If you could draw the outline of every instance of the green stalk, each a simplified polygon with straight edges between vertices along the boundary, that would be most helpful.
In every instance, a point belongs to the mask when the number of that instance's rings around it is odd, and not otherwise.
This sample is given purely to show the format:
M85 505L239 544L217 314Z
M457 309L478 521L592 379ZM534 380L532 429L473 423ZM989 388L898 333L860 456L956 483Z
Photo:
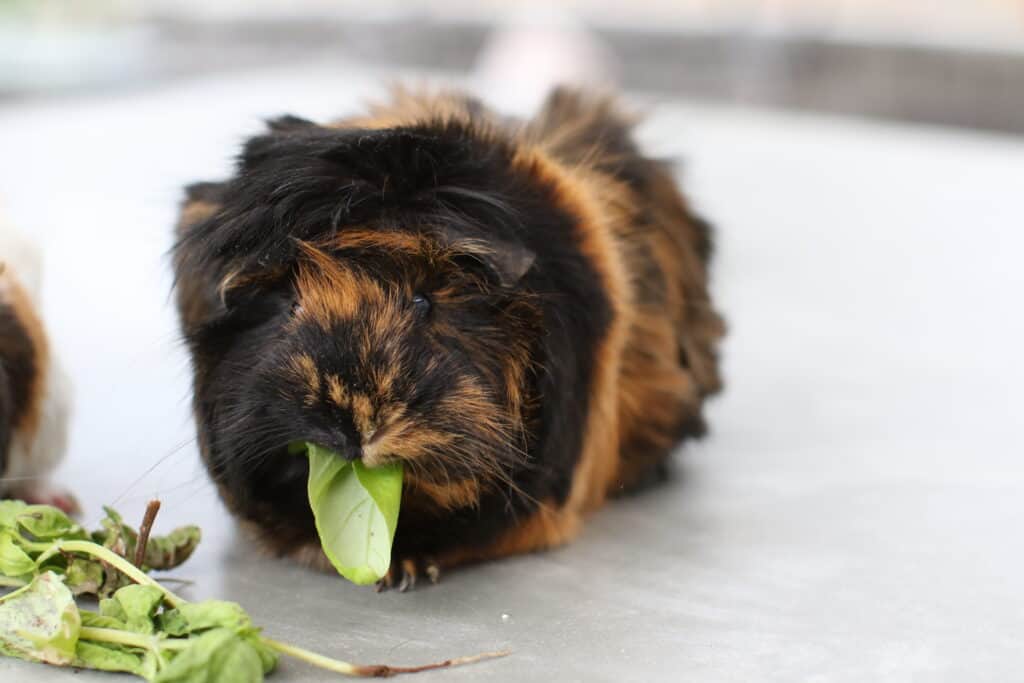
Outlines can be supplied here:
M23 587L27 585L27 583L18 579L4 576L0 575L0 587L7 588L19 588Z
M186 602L136 567L127 560L111 550L92 542L71 540L56 542L52 547L37 558L36 565L40 566L48 559L61 552L81 553L92 556L114 567L139 584L155 587L163 593L165 602L172 607L177 607Z
M0 603L10 600L26 592L29 588L29 584L23 584L15 590L9 593L0 596Z
M81 626L79 634L80 638L89 641L110 643L147 650L169 650L173 651L186 649L189 645L185 640L163 639L132 632L106 628Z
M359 675L359 667L343 661L330 658L293 645L280 642L266 637L260 639L267 645L278 652L300 660L319 668L347 675Z
M43 552L49 550L53 543L43 541L35 542L29 541L18 535L14 540L23 550L30 552Z

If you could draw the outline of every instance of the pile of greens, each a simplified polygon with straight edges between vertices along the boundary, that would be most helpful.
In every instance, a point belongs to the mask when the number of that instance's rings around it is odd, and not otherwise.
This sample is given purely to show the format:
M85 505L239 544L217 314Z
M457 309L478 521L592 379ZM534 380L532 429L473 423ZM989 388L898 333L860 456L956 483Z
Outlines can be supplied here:
M0 653L46 664L131 673L157 683L197 683L204 681L234 683L258 682L277 665L277 655L239 605L227 602L178 603L174 608L161 608L168 595L159 585L131 585L118 589L111 598L100 600L98 613L79 608L60 574L45 570L24 587L0 598Z
M0 654L52 665L131 673L154 683L258 683L275 668L281 653L334 672L358 676L383 676L458 665L506 653L496 653L457 659L419 667L360 666L322 656L263 636L243 608L236 603L212 600L190 604L151 578L146 570L171 568L187 559L199 541L199 529L185 526L164 537L148 537L158 504L152 504L139 531L129 528L114 511L108 509L101 530L89 534L57 508L27 505L19 501L0 501L0 585L16 589L0 598ZM75 595L95 594L99 599L97 611L80 608Z
M200 541L200 530L194 526L181 527L162 537L149 537L149 524L143 524L143 545L139 545L139 532L123 522L121 515L109 508L105 508L100 530L89 533L56 508L43 505L28 505L20 501L0 500L0 587L22 587L47 570L64 575L66 585L74 595L91 594L104 598L109 597L120 587L135 583L94 551L97 545L107 552L103 555L133 558L143 571L174 569L189 558Z

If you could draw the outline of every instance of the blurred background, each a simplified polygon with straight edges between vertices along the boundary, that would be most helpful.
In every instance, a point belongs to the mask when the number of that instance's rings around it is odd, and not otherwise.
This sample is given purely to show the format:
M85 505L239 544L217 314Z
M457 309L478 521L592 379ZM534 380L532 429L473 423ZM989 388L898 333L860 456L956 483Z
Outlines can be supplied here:
M637 0L565 0L559 3L504 0L303 0L284 2L265 0L0 0L0 96L5 98L152 85L162 80L332 57L383 66L469 71L498 27L524 24L549 30L586 27L601 44L624 88L712 101L838 112L1024 133L1024 2L1020 0Z
M355 661L412 662L509 647L516 655L492 665L425 676L416 680L562 680L904 682L1020 679L1024 664L1020 626L1024 608L1024 432L1021 428L1024 268L1024 0L409 0L0 0L0 215L40 243L46 265L43 310L56 349L74 382L76 405L68 457L55 478L80 496L90 525L106 503L137 520L151 496L165 501L158 525L199 522L205 542L183 571L187 596L240 599L272 635ZM648 153L673 160L688 198L718 228L712 291L731 328L722 355L727 389L708 405L710 437L682 448L675 478L646 495L619 501L594 517L578 542L558 551L464 570L428 590L380 596L260 555L237 534L199 462L190 415L190 370L177 328L167 254L183 184L226 177L242 140L264 128L263 119L287 112L321 121L355 112L395 81L468 87L505 112L528 114L550 84L561 80L615 87L644 118L636 133ZM0 659L1 680L104 680ZM287 665L277 681L319 681L315 673Z

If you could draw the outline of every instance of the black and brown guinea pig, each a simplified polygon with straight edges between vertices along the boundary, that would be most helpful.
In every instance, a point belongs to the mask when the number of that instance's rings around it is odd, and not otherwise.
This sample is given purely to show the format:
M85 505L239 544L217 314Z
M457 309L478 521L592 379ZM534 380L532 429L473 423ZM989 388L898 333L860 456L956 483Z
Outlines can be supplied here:
M68 512L77 512L77 504L72 496L52 489L47 482L47 475L59 462L65 453L70 407L70 384L56 361L38 309L41 274L41 259L35 245L0 219L0 498L17 498L30 502L56 505Z
M440 568L556 546L577 536L585 516L614 494L646 481L681 439L703 433L702 401L720 388L715 349L724 327L707 294L710 228L687 207L666 164L641 155L632 139L629 118L608 98L559 88L531 121L506 120L467 95L395 92L390 103L372 107L367 115L321 125L289 115L270 122L268 131L245 142L232 179L189 186L180 219L174 257L180 318L194 367L194 406L202 456L227 505L274 552L325 567L307 497L308 459L287 453L290 441L315 441L370 467L400 459L407 472L390 573L383 583L407 587L424 574L436 580Z

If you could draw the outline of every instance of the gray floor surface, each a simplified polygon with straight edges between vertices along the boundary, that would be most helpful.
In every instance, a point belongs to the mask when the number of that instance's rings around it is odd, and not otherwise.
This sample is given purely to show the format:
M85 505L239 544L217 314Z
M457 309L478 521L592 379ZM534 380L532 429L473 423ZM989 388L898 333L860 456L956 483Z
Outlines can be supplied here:
M713 435L679 453L672 481L641 496L619 501L595 516L578 542L561 550L450 573L440 585L406 594L381 594L258 555L235 531L198 464L188 416L188 363L176 338L165 255L180 185L225 174L238 141L258 128L261 117L285 111L320 118L349 111L380 82L381 73L313 63L301 69L240 74L129 94L9 106L0 112L0 189L8 216L46 244L46 311L56 344L78 385L72 447L57 479L81 495L92 523L107 502L136 519L153 495L165 503L158 525L200 522L207 536L193 560L173 575L193 581L185 596L238 599L273 636L354 661L408 664L505 647L514 651L507 659L419 677L423 681L1001 681L1024 680L1024 450L1021 435L1024 250L1024 140L930 129L659 102L640 132L651 151L683 157L686 190L720 228L714 290L733 328L723 353L728 389L709 409ZM114 678L0 659L0 681L100 681ZM333 680L313 669L285 660L273 681Z

